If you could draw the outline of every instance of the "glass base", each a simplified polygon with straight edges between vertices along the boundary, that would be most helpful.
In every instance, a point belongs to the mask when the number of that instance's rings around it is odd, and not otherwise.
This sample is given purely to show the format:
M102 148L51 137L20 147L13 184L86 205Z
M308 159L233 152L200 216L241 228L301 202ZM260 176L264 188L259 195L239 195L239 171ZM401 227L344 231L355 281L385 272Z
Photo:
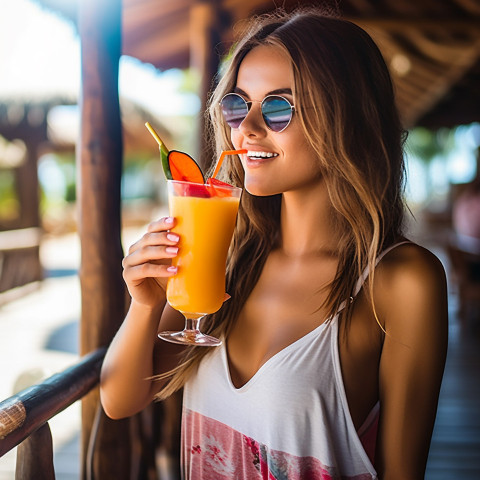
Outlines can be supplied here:
M221 340L211 336L203 334L197 330L186 330L188 329L179 332L167 331L159 333L158 337L163 340L172 343L185 345L213 347L218 346L222 344Z

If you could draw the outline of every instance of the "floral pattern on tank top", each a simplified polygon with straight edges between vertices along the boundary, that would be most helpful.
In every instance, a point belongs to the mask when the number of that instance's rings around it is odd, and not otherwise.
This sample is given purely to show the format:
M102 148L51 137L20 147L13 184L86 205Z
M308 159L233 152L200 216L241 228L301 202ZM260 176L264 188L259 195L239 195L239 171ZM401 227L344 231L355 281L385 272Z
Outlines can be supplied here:
M184 478L192 480L210 479L221 480L358 480L368 480L372 478L368 473L352 476L342 476L335 472L335 467L323 465L318 459L310 456L300 457L284 452L271 449L265 446L222 423L184 408L182 433L183 437L183 462Z

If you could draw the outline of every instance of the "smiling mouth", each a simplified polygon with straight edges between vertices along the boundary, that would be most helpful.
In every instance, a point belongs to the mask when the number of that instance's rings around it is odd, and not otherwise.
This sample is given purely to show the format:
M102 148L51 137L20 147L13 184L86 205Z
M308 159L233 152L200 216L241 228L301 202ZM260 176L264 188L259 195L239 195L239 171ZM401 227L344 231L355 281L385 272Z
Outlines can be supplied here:
M254 151L250 151L250 149L247 153L247 157L254 159L260 159L273 158L278 156L278 154L276 153L270 152Z

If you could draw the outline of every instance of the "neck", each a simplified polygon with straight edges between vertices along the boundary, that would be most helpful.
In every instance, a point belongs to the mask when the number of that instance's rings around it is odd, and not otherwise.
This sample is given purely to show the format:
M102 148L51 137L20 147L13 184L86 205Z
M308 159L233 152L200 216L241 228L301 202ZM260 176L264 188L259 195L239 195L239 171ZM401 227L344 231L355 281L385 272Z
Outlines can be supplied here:
M281 221L281 239L280 248L287 256L300 257L326 255L330 256L334 255L338 249L338 234L334 227L333 208L329 200L326 188L321 184L314 192L310 191L304 194L298 191L284 193L282 198Z

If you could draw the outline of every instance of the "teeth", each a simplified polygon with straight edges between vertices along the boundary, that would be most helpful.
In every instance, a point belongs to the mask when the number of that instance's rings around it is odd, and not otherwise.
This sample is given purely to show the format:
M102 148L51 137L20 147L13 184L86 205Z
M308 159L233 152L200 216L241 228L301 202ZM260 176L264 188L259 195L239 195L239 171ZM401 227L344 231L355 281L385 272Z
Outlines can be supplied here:
M250 157L269 158L278 156L278 154L270 152L256 151L248 151L247 154Z

